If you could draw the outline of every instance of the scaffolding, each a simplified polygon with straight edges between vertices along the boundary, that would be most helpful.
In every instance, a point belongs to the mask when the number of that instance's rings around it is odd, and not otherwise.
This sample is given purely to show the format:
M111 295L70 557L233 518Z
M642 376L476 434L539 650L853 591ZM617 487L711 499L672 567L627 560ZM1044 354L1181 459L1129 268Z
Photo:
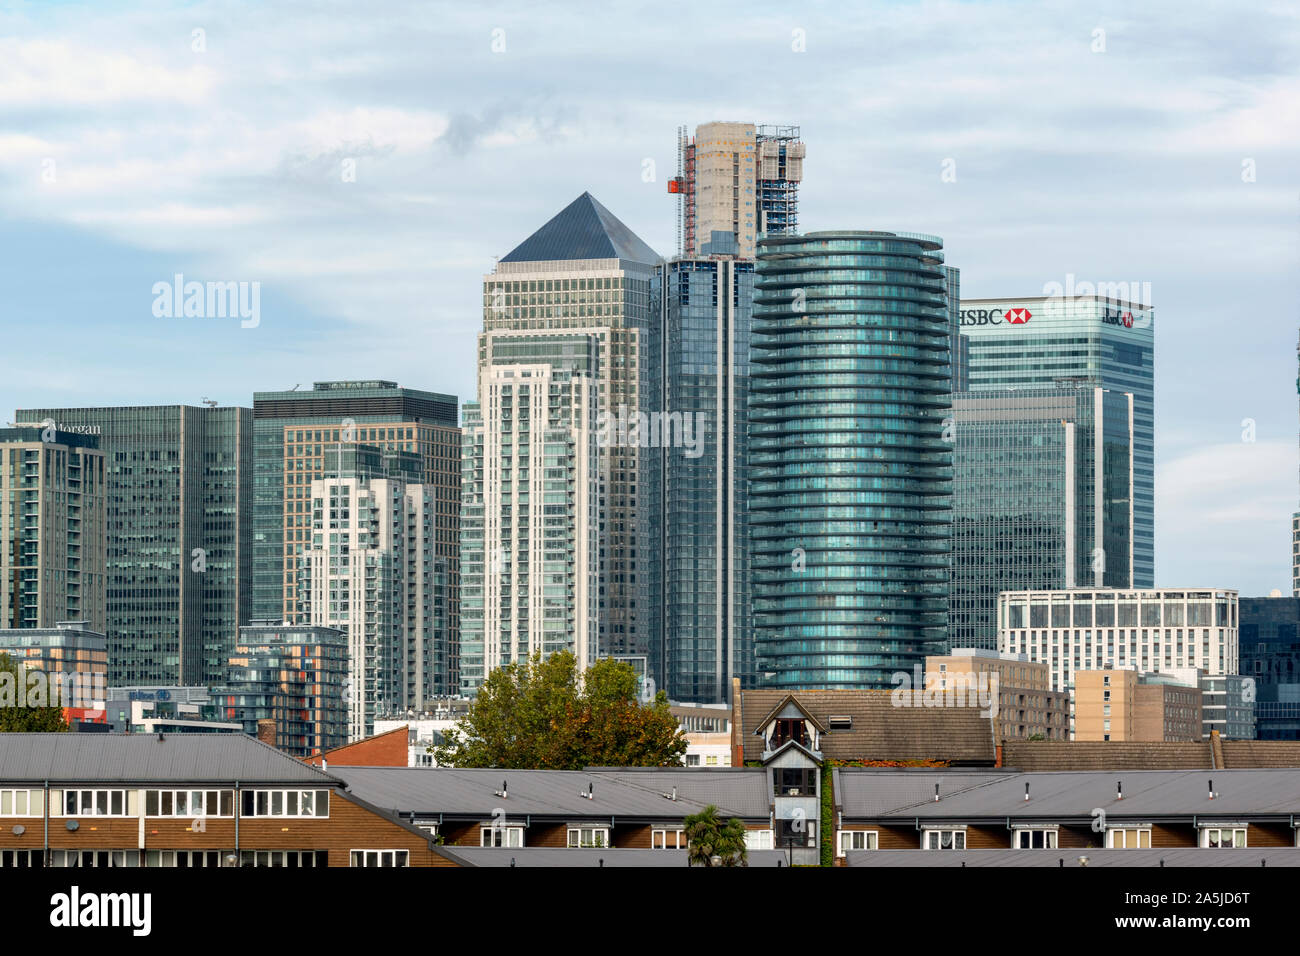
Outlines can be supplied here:
M757 162L755 187L759 216L759 232L767 234L798 233L798 185L803 177L803 162L806 155L806 146L801 140L799 126L759 125L756 134Z

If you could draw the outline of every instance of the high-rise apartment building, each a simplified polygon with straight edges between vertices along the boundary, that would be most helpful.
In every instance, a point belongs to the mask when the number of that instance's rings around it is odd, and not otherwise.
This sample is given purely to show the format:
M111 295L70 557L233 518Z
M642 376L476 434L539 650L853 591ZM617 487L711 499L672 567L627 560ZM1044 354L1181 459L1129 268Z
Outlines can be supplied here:
M946 615L951 486L951 446L943 440L944 422L950 411L949 319L940 239L912 234L863 231L768 237L759 244L750 394L750 527L756 655L761 684L785 688L883 688L942 647Z
M1133 396L1133 582L1136 587L1154 586L1154 357L1154 320L1151 306L1100 295L1070 295L962 300L960 329L969 342L969 390L1002 390L1053 387L1062 382L1098 387Z
M479 373L478 402L465 405L462 535L462 678L469 692L494 669L539 653L546 657L560 650L571 650L584 670L596 662L599 634L601 448L598 444L596 417L601 406L597 369L598 335L542 336L529 333L489 332L481 337L486 363ZM570 368L554 364L567 349Z
M1203 737L1203 695L1196 683L1187 684L1168 675L1142 674L1128 667L1076 671L1073 695L1074 704L1073 739L1081 741L1201 741Z
M688 138L683 127L679 132L679 169L669 188L682 196L679 211L679 255L689 258L717 253L732 253L746 259L754 259L757 239L764 234L796 233L798 229L798 185L802 178L806 148L798 127L732 122L714 122L698 125L694 138Z
M275 720L275 748L298 757L307 757L348 743L348 703L345 699L349 657L347 636L342 630L320 626L256 623L243 627L231 658L228 684L215 692L221 716L242 722L248 735L257 736L259 720Z
M706 259L676 259L664 265L663 395L678 439L660 445L662 500L654 507L661 516L660 570L652 580L652 604L663 607L662 630L651 643L650 669L657 686L675 700L697 703L728 702L734 677L739 677L743 687L755 686L748 545L748 410L754 262L720 255Z
M947 697L957 696L954 703L965 704L975 694L987 689L990 705L987 709L998 741L1035 739L1064 740L1069 738L1069 699L1066 693L1050 690L1047 665L1042 662L1032 662L1024 655L1005 654L981 648L961 648L949 654L928 657L925 666L925 688Z
M1238 593L1227 589L1113 589L1081 588L1003 592L998 599L999 651L1027 655L1031 661L1045 661L1050 665L1052 690L1072 690L1076 671L1130 668L1149 673L1169 673L1178 668L1199 668L1210 676L1238 674Z
M585 192L508 254L484 280L484 330L479 346L480 385L498 381L511 366L520 372L543 363L593 379L596 408L583 410L584 426L596 432L600 452L596 520L600 577L597 592L597 656L646 655L652 634L658 633L658 609L650 604L650 571L656 564L654 523L660 519L649 509L660 474L649 428L631 427L661 408L660 257L592 196ZM498 578L498 585L463 584L465 600L483 600L498 587L513 596L520 594L520 568L515 562L525 517L517 513L490 513L486 506L496 483L506 478L483 466L466 462L466 475L482 473L483 492L464 491L465 513L483 506L485 523L502 522L496 532L510 562L491 563L493 548L484 540L484 574ZM508 422L481 392L476 413L483 435L465 443L466 455L504 444ZM555 381L558 393L587 393L587 383ZM461 689L472 693L486 674L463 675ZM464 536L467 555L475 549L481 534L475 527ZM524 647L533 639L514 632L503 644ZM545 573L535 561L528 566L528 576ZM541 547L541 540L529 534L529 546ZM512 342L501 333L523 334ZM585 492L575 490L575 507ZM491 652L482 653L490 668ZM467 649L478 640L463 641Z
M363 443L419 456L418 480L433 491L436 518L433 543L436 557L445 563L450 584L446 671L435 678L439 695L455 693L458 683L457 668L460 478L460 440L457 396L400 387L389 380L315 382L311 389L255 393L253 406L255 461L253 501L254 598L252 616L261 621L304 622L297 589L300 558L311 542L310 483L324 474L325 450L339 443Z
M952 423L953 455L952 558L948 638L952 647L997 648L997 598L1001 591L1082 587L1132 587L1133 550L1133 396L1093 387L1066 384L1061 387L958 392L953 395Z
M50 628L63 621L79 621L102 634L106 625L106 515L104 456L97 436L59 431L52 420L41 425L0 429L0 628Z
M339 444L325 449L321 477L311 480L310 542L299 559L298 601L304 624L338 629L348 636L348 738L355 740L372 734L375 717L409 709L419 710L440 693L440 681L445 678L448 630L448 582L445 562L435 554L434 535L438 523L435 491L418 480L424 465L419 453L384 449L371 444Z
M98 435L104 461L106 506L106 631L109 642L109 685L158 683L210 685L223 681L239 625L248 622L251 597L252 410L238 407L144 406L18 410L18 420L29 424L52 420L58 430Z

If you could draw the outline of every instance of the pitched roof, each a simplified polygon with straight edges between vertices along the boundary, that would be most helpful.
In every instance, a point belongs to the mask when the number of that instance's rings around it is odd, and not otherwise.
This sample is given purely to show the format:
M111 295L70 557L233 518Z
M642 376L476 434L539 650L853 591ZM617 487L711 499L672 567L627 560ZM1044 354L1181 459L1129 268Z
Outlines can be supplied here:
M576 199L503 258L502 262L590 260L597 259L619 259L653 265L663 259L587 191Z
M333 787L339 780L244 734L148 734L0 733L0 782L100 783L229 783L302 784Z
M719 770L577 771L496 769L351 767L330 766L330 771L345 781L349 792L379 807L416 816L447 815L488 819L498 807L511 816L574 818L622 816L635 818L679 820L713 802L724 815L767 819L766 773L753 770ZM498 796L504 782L507 797ZM677 800L669 797L676 786Z
M1052 741L1035 741L1009 740L1004 742L1002 765L1024 771L1058 771L1109 770L1212 769L1214 765L1210 742Z
M1300 768L1300 741L1282 740L1272 741L1223 739L1221 743L1224 766L1229 769L1240 768Z
M840 768L835 774L833 793L846 818L879 819L888 818L974 821L983 818L1060 820L1064 818L1091 819L1099 808L1112 820L1195 815L1209 819L1231 819L1234 815L1289 816L1300 812L1300 770L1171 770L1022 773L1009 771L979 772ZM934 784L940 784L940 801L934 801ZM1214 785L1215 799L1209 799L1210 780ZM1028 783L1030 800L1024 800ZM1117 798L1122 783L1122 800Z
M764 720L786 696L792 696L805 711L829 728L831 715L852 717L851 729L831 729L821 734L820 751L828 760L941 760L962 764L994 764L995 752L991 722L977 707L894 707L890 691L880 690L747 690L741 692L741 728L745 761L761 759L765 741L756 734Z

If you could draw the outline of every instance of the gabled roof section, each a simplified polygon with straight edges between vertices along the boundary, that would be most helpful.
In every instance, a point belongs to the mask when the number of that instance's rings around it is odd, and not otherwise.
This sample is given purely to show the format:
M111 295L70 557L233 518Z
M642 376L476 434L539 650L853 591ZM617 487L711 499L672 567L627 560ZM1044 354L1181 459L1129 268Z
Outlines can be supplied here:
M812 722L820 733L825 733L827 729L826 725L810 712L794 694L787 694L780 699L754 727L752 732L758 734L789 705L793 705L807 719Z
M790 739L773 751L763 753L762 761L765 765L770 763L787 750L793 749L803 753L810 761L819 766L822 764L822 755L801 744L797 740Z
M240 734L164 734L0 733L0 782L93 783L181 783L302 784L321 787L338 785L341 781L251 737Z
M503 258L502 262L552 261L619 259L652 265L663 259L587 191L576 199Z

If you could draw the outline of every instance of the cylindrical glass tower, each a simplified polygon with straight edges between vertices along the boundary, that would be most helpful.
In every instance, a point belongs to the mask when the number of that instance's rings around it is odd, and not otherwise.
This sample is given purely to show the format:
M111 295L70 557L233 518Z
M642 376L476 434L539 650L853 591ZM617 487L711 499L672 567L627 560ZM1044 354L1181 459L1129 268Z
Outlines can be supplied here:
M760 241L755 299L750 406L750 505L754 579L754 631L760 684L780 688L888 688L899 671L912 675L927 654L942 652L946 619L951 487L951 443L945 440L945 418L950 414L949 319L945 301L940 238L906 233L847 231L773 236Z

